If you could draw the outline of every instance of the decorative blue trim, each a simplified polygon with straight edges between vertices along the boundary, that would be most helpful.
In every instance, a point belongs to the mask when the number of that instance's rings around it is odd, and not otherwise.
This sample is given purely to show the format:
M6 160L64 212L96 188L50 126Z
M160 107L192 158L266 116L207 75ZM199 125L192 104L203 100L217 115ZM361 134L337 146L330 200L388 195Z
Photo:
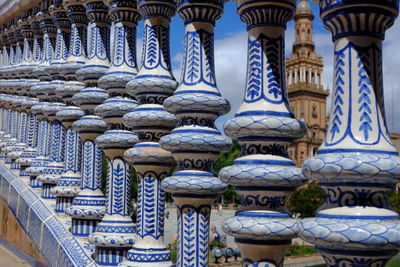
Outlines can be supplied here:
M397 152L386 151L376 150L358 149L321 149L317 151L317 155L319 154L323 155L324 154L328 154L339 153L337 154L346 153L358 153L377 154L385 154L398 156L400 154Z

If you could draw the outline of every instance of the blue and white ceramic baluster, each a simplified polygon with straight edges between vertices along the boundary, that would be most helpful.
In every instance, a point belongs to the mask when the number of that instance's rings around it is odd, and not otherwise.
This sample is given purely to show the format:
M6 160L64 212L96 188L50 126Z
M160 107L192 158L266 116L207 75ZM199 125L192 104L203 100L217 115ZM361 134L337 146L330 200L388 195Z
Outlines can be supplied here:
M296 187L302 185L305 181L300 168L295 167L295 162L289 158L287 150L289 144L306 133L306 127L305 123L296 119L290 108L286 89L284 59L284 45L286 24L292 17L295 7L296 1L263 1L237 0L239 17L247 25L248 33L248 63L246 87L243 101L234 117L224 125L225 134L238 140L242 150L240 157L234 161L233 165L223 168L220 172L219 177L223 182L233 185L241 198L241 205L235 216L227 219L223 227L224 232L235 237L235 241L241 249L242 266L282 266L286 249L296 235L296 220L291 218L285 207L285 202Z
M136 1L110 0L103 1L108 5L110 18L113 24L113 33L111 49L110 68L108 69L106 74L99 79L98 83L100 87L108 91L111 96L125 96L126 94L125 85L135 77L137 73L136 50L136 29L140 16L137 10L137 5Z
M124 128L122 121L123 116L137 106L137 101L127 97L127 93L125 88L127 83L134 78L137 73L136 52L136 30L137 22L140 18L136 5L136 1L132 1L108 0L104 2L109 6L109 14L113 23L112 50L110 67L105 75L100 78L98 82L100 88L105 89L111 97L95 108L94 113L102 117L109 125L109 129L120 129Z
M328 30L332 33L334 45L334 89L332 93L332 102L330 120L325 139L314 158L308 160L304 163L303 172L307 178L319 180L327 195L325 202L314 218L303 219L299 226L301 239L316 245L318 251L324 258L328 266L385 266L389 259L397 254L400 243L400 223L398 215L387 201L386 194L394 188L400 176L400 160L398 152L391 142L386 125L384 114L382 62L382 44L386 30L391 27L398 14L399 1L350 1L320 1L321 17Z
M8 60L8 53L7 49L8 43L6 40L5 33L5 25L1 25L0 30L1 31L0 36L0 43L1 47L0 49L1 57L0 76L1 80L0 81L0 92L4 94L6 80L6 76L5 72ZM2 128L0 133L0 137L1 136L5 134L4 130L6 128ZM0 152L0 156L1 158L1 154Z
M16 42L15 44L12 28L12 22L11 20L8 24L6 31L7 33L7 39L9 43L9 62L7 70L8 81L7 82L7 92L8 94L12 94L12 90L11 89L13 82L15 82L15 73L11 72L15 64L15 50Z
M98 79L106 73L109 67L109 21L108 10L102 1L86 0L84 3L86 8L86 12L89 20L87 45L87 58L85 66L81 67L76 73L77 79L85 84L86 88L73 97L73 102L82 108L87 110L94 108L97 104L101 104L104 100L108 98L108 94L103 90L97 87ZM89 107L85 108L85 103L88 102Z
M28 17L28 21L30 25L33 32L33 42L32 63L32 67L33 65L31 72L34 79L30 84L29 89L29 93L32 94L30 90L30 88L40 82L39 77L38 77L36 72L36 68L40 63L42 59L43 43L43 34L41 29L40 28L39 21L37 17L36 16L37 11L38 13L38 8L33 8L32 14Z
M58 179L56 186L51 189L51 194L56 197L56 204L55 211L58 213L64 213L67 207L71 206L73 198L80 192L81 178L82 154L82 144L81 139L76 131L72 127L73 122L85 115L84 111L78 107L72 106L67 106L56 113L57 120L60 120L66 131L66 140L64 160L64 168L63 172Z
M16 29L11 22L7 30L7 39L10 46L10 66L7 72L10 79L7 83L7 92L9 95L6 99L6 104L9 110L10 116L8 117L9 121L9 135L4 136L4 137L0 143L0 148L2 153L6 155L9 151L10 147L16 144L17 140L17 130L18 112L14 109L13 105L13 101L16 100L16 96L10 94L15 94L14 89L14 84L17 80L15 79L16 73L11 71L11 67L15 67L17 57L16 56L16 42L14 32ZM5 164L11 164L11 159L5 156Z
M14 28L14 38L17 42L16 51L16 61L17 65L15 71L17 72L20 79L13 85L15 92L19 95L25 95L29 94L25 90L26 80L24 79L29 77L28 72L32 69L28 66L30 58L32 52L30 43L28 39L33 36L32 33L31 28L27 19L29 13L25 12L17 22L19 26ZM6 147L2 150L11 161L11 169L20 172L20 166L15 161L19 156L27 147L26 141L28 122L28 116L26 110L22 106L26 98L21 97L14 100L14 106L17 112L18 122L17 142Z
M5 163L9 164L10 169L16 170L17 165L13 161L10 153L15 150L17 151L22 150L25 144L21 143L22 129L26 128L26 113L21 111L20 104L24 98L22 97L13 95L9 100L10 105L13 112L14 120L12 124L13 125L12 130L12 136L15 138L10 139L8 142L2 143L2 150L6 155L6 159Z
M122 130L109 130L102 135L96 138L96 142L103 150L107 158L107 165L106 212L103 218L96 228L95 232L90 235L89 242L96 246L95 257L96 263L103 266L117 266L126 256L127 252L132 246L134 242L136 228L129 214L131 179L131 169L123 157L125 150L133 146L138 140L137 136L130 131Z
M175 114L179 121L178 126L168 135L161 138L160 143L162 148L172 152L173 157L178 163L178 169L173 175L163 180L162 185L163 189L171 193L178 210L178 266L193 265L208 266L209 240L209 223L211 211L211 205L219 193L225 191L226 185L217 178L212 169L213 164L220 152L230 150L231 140L216 129L214 122L217 117L228 112L230 108L228 101L222 97L217 89L214 68L214 24L220 17L223 11L224 0L213 0L211 1L177 1L178 11L185 23L185 54L181 81L179 86L172 97L167 98L164 103L165 110Z
M107 124L98 116L89 115L81 118L73 123L73 129L78 132L82 140L83 145L82 152L82 162L81 173L82 177L81 182L81 190L77 196L73 199L72 205L66 208L66 213L72 217L72 226L71 231L73 235L87 237L93 232L105 213L105 203L106 201L101 190L102 168L102 152L99 146L95 143L95 139L107 129Z
M3 70L5 66L5 61L6 57L5 56L4 49L5 47L3 41L4 37L4 25L1 25L0 28L1 33L0 34L0 92L2 92L2 88L4 83L5 76L4 75ZM1 128L0 130L2 130Z
M49 66L47 66L45 70L52 78L51 82L41 89L47 94L49 101L55 102L59 101L60 96L55 92L58 87L63 85L65 79L62 70L66 63L66 59L68 55L68 48L70 33L71 32L70 23L66 11L62 5L62 0L53 0L53 4L49 8L49 12L53 19L54 24L57 28L56 41L54 51L54 56ZM57 112L65 108L65 104L61 103L52 103L45 108L45 113L49 118L51 115L51 125L52 129L50 161L45 167L38 179L42 184L42 198L57 198L51 193L51 189L55 187L61 175L64 171L64 166L66 143L66 129L56 116Z
M23 82L20 88L23 95L29 95L27 89L31 88L28 86L30 81L32 77L32 73L33 67L32 63L33 59L32 57L33 47L33 32L30 25L29 20L29 16L33 11L31 8L29 12L25 11L21 17L18 21L18 26L19 24L21 34L23 37L23 45L22 60L21 64L20 69L21 74L24 78Z
M137 11L135 1L104 1L109 7L109 14L114 26L113 48L111 64L109 69L105 75L99 79L99 86L105 89L112 97L105 101L94 109L95 114L101 116L111 129L96 139L96 143L102 148L106 156L107 163L106 212L104 217L97 227L95 231L89 238L89 242L96 246L95 259L98 264L108 266L116 266L126 257L126 253L133 245L136 228L129 214L131 169L123 157L124 150L132 147L138 140L137 136L130 131L123 130L122 116L131 111L137 106L137 101L123 97L127 95L125 88L127 82L134 78L137 72L136 63L136 24L140 17Z
M21 78L21 69L20 69L22 61L22 53L23 37L20 33L19 27L17 23L19 19L15 19L12 27L14 38L13 38L16 45L15 48L15 57L14 62L13 75L15 76L15 80L12 85L12 92L15 94L19 94L19 90L23 83L23 81Z
M143 54L141 68L135 79L128 83L127 90L130 94L140 100L141 105L131 112L124 116L124 123L134 131L139 137L141 142L125 152L125 159L135 168L138 178L137 227L135 243L132 249L128 251L127 260L120 264L120 266L171 266L170 253L165 247L164 238L165 193L161 186L161 182L167 175L174 162L170 152L161 148L158 142L161 137L169 133L177 124L176 117L165 111L162 105L165 99L172 95L178 84L172 75L169 50L169 39L170 21L176 10L176 1L145 1L139 2L139 11L144 19L144 25Z
M15 101L18 101L18 97L14 95L7 95L6 101L6 105L9 111L8 123L9 127L9 135L6 135L0 143L0 146L1 152L5 154L5 164L9 164L11 166L12 163L11 158L7 157L7 154L17 142L18 124L18 111L15 109L14 104Z
M20 171L19 176L29 176L25 171L26 168L30 166L33 159L37 154L38 136L39 125L39 121L36 117L36 115L32 112L31 108L35 105L39 103L38 99L34 98L29 98L23 102L22 107L27 111L28 115L28 123L26 145L28 146L21 152L17 153L15 163L20 166Z
M36 68L41 61L41 53L43 42L43 35L39 25L39 21L35 14L38 12L38 8L33 8L32 13L27 20L22 23L22 25L28 24L33 34L32 53L32 59L29 64L27 70L30 74L32 79L28 79L24 87L28 95L36 95L31 91L31 87L35 85L39 82L38 78L35 72ZM29 111L29 121L30 123L28 137L30 141L28 141L28 148L25 149L16 161L17 164L20 165L21 169L20 175L26 175L25 169L31 166L33 159L37 156L38 147L37 149L39 134L38 136L39 126L39 120L31 109L36 103L31 101L27 101L25 106ZM28 28L24 29L28 32Z
M28 17L32 9L29 11L23 11L19 20L17 21L19 29L19 34L17 38L22 38L22 52L21 61L19 69L21 80L19 88L19 94L22 95L27 96L28 94L26 90L26 86L27 82L31 77L31 69L30 64L32 60L32 54L33 34L28 19Z
M44 165L49 161L49 148L50 138L49 140L50 132L50 126L43 112L43 108L50 103L45 102L41 102L31 107L31 112L35 115L39 122L38 133L37 154L32 156L33 158L28 155L19 159L21 161L23 160L28 167L24 172L30 176L30 186L33 188L41 188L41 184L39 182L36 178L40 175Z
M61 97L66 104L72 104L72 96L81 91L84 87L84 83L78 81L75 74L79 69L85 65L86 58L87 26L88 21L85 8L81 0L64 0L63 4L67 12L67 15L71 22L71 31L69 49L69 54L66 60L67 64L64 64L60 72L64 75L66 80L63 85L58 86L55 91L58 96Z
M9 164L9 169L16 171L18 170L18 165L15 164L14 156L12 152L17 151L22 151L26 145L20 141L25 135L21 132L26 129L26 113L21 108L21 104L24 99L24 97L12 95L9 101L14 117L12 124L13 125L12 130L12 134L13 138L6 142L2 144L2 152L6 153L6 158L5 163Z
M51 133L50 134L50 151L49 160L44 166L40 174L37 178L40 183L42 183L42 192L41 197L45 199L54 199L55 197L50 192L51 188L55 187L57 183L58 179L63 172L64 168L65 145L66 143L66 130L56 116L56 113L64 108L66 104L60 103L50 103L43 108L43 112L46 117L50 122Z
M37 14L36 17L39 22L40 28L43 34L42 50L41 61L35 69L34 73L40 80L40 82L30 88L31 92L38 98L42 100L48 98L45 91L53 77L48 73L47 69L54 57L54 50L55 46L56 36L57 29L54 24L51 16L49 13L48 9L51 4L51 1L42 1L40 10Z
M30 126L35 127L35 125L30 125L30 123L27 110L24 105L24 101L31 101L26 97L19 97L15 103L15 107L18 112L18 126L17 143L9 147L4 148L3 151L7 153L6 156L12 160L11 169L12 170L20 172L20 166L16 163L16 159L21 155L28 146L27 143L27 134ZM38 101L34 102L38 104Z
M16 42L15 44L12 28L12 22L9 22L6 30L7 34L7 38L9 43L9 66L7 69L7 73L9 81L8 81L7 85L8 93L10 93L10 86L15 80L15 73L12 72L12 68L14 67L15 63L15 50Z
M62 0L53 0L53 4L49 8L49 12L53 18L54 24L57 28L56 41L54 51L54 57L49 65L46 70L53 79L45 89L45 93L51 98L57 99L60 97L54 92L58 87L63 85L65 81L65 77L62 70L67 64L66 60L68 56L69 52L69 42L71 31L71 24L69 18L67 17L67 13L62 4Z
M95 142L95 139L107 130L107 125L100 116L88 115L73 123L73 129L78 131L83 143L82 153L81 190L79 194L75 197L71 206L66 209L66 213L72 217L72 234L76 236L88 236L93 232L105 213L105 199L101 190L102 168L102 151ZM78 80L84 83L86 87L80 92L76 94L72 97L72 101L88 114L92 114L94 108L109 97L106 91L97 87L97 81L107 71L109 64L107 47L109 27L108 9L101 1L88 0L84 2L89 21L88 30L88 54L85 66L80 68L76 73Z
M9 78L8 74L8 70L10 66L10 60L11 62L10 53L11 52L10 50L11 48L10 43L8 39L8 29L7 25L5 25L2 32L2 41L4 46L3 51L3 53L5 58L4 62L4 66L2 69L2 74L4 78L3 87L3 92L6 93L7 87L8 78Z
M8 54L9 52L8 47L9 49L9 45L5 30L7 30L6 29L5 25L3 25L1 34L1 38L0 38L2 46L2 66L0 70L1 76L2 78L0 87L0 91L3 93L7 92L6 91L7 76L6 72L9 60ZM0 138L0 141L4 140L4 138L6 138L8 134L8 109L6 108L5 99L7 96L4 94L2 94L1 99L1 104L3 113L2 122L2 126ZM5 158L5 154L0 150L0 158L3 159Z
M4 56L5 58L4 65L2 69L2 75L4 78L2 85L2 91L4 94L8 94L8 90L7 86L9 82L9 75L8 71L10 67L11 63L11 56L10 58L11 51L11 47L10 42L8 39L9 26L6 24L2 30L2 42L4 46L3 49Z
M64 170L58 179L57 186L51 189L51 193L56 197L56 204L55 211L58 213L64 213L67 207L71 205L74 197L79 193L81 184L82 148L82 142L80 136L72 127L73 122L85 115L84 111L78 107L72 105L72 96L84 88L84 84L76 80L75 72L81 68L85 63L86 50L84 44L86 40L87 17L85 12L85 8L79 1L71 0L67 0L62 2L67 11L67 15L71 21L71 34L69 54L67 60L67 64L63 65L60 70L65 76L66 82L56 88L55 92L68 106L56 113L57 118L62 122L63 126L67 129L66 138L65 159Z

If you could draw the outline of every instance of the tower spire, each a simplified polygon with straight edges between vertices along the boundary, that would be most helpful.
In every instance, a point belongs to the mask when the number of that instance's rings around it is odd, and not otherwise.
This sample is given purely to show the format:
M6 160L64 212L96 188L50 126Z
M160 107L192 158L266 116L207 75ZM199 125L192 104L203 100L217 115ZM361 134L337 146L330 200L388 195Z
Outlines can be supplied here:
M286 60L288 93L293 111L297 118L302 118L306 121L308 129L306 136L301 139L295 141L293 145L289 147L288 152L295 159L297 164L301 165L306 158L312 156L314 152L323 140L324 136L326 121L326 99L328 92L324 90L322 81L323 65L322 58L317 54L313 40L313 26L312 24L314 17L309 0L300 0L295 11L295 40L291 57Z
M312 35L313 28L312 26L312 22L314 18L311 7L307 0L300 0L299 4L298 4L294 18L296 23L295 28L295 42L293 45L293 54L297 54L298 57L311 57L315 52L315 48Z

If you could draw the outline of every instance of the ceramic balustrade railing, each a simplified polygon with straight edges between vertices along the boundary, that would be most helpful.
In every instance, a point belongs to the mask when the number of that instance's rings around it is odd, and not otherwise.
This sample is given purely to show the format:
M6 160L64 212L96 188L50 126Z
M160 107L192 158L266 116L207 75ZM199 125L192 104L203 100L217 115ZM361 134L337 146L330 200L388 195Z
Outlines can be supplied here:
M140 71L135 78L127 84L127 92L140 101L140 105L131 112L124 116L124 123L138 135L140 143L125 152L124 157L136 170L138 182L138 191L136 235L135 243L132 249L128 251L127 259L119 266L171 266L170 253L166 248L164 240L165 193L161 186L161 182L167 175L174 162L170 152L161 148L158 142L161 137L169 133L177 124L176 117L165 111L162 105L165 99L172 95L177 85L172 73L171 67L169 46L170 20L176 14L176 1L146 1L139 1L138 8L144 22L143 54Z
M107 91L110 97L94 109L94 113L102 118L108 125L108 131L96 138L96 143L104 151L107 166L106 203L105 215L97 226L95 231L89 238L89 242L95 246L95 259L98 264L116 266L121 262L134 243L136 227L130 216L130 210L131 168L123 157L124 151L134 145L139 140L132 131L124 130L122 119L123 116L137 106L137 101L128 96L125 89L127 83L135 77L137 72L136 55L136 27L140 16L137 11L137 1L108 0L103 2L108 6L109 15L113 28L110 38L111 42L110 50L110 66L105 74L98 81L99 87Z
M213 172L213 163L217 158L220 152L230 150L231 140L216 129L214 122L217 117L228 112L230 108L228 101L221 96L217 88L214 65L214 27L216 22L222 15L224 4L224 0L214 0L210 1L177 1L178 12L185 24L185 50L181 81L173 96L166 99L163 104L166 111L176 115L179 124L169 135L163 136L160 140L161 147L170 152L178 164L177 171L162 181L162 188L171 193L178 210L177 266L184 266L199 265L208 266L209 244L209 227L211 211L211 205L219 193L225 191L226 185L219 180Z
M74 197L79 193L82 179L81 171L82 163L82 141L77 131L73 130L72 123L86 114L80 107L73 106L72 97L84 88L84 84L76 80L75 72L85 65L86 55L86 43L87 18L84 5L79 1L72 0L64 0L63 4L71 24L71 31L68 55L65 64L60 65L59 72L65 76L65 82L57 86L55 93L67 106L55 114L66 130L66 143L64 161L65 159L64 169L57 181L57 185L51 189L51 194L56 197L56 204L55 211L58 213L64 213L66 209L71 205Z

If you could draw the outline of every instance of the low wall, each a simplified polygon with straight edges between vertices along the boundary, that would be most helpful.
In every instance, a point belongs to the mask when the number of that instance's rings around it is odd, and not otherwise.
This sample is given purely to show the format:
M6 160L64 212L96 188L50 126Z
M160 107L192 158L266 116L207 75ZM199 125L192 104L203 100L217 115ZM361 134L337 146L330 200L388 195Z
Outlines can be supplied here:
M0 195L3 204L8 206L3 208L0 222L0 226L3 238L16 247L21 249L27 254L41 261L47 261L49 266L61 267L76 266L96 266L89 254L84 248L84 244L75 238L68 230L66 224L61 222L53 210L40 198L39 194L31 189L26 178L24 180L13 173L2 163L0 163ZM28 240L25 246L23 240ZM13 216L8 215L12 212ZM19 237L22 240L18 241Z
M47 266L47 263L43 256L37 251L34 245L25 231L19 224L17 220L14 215L8 207L8 205L0 198L0 238L7 242L14 247L18 249L27 255L33 258L37 261Z

